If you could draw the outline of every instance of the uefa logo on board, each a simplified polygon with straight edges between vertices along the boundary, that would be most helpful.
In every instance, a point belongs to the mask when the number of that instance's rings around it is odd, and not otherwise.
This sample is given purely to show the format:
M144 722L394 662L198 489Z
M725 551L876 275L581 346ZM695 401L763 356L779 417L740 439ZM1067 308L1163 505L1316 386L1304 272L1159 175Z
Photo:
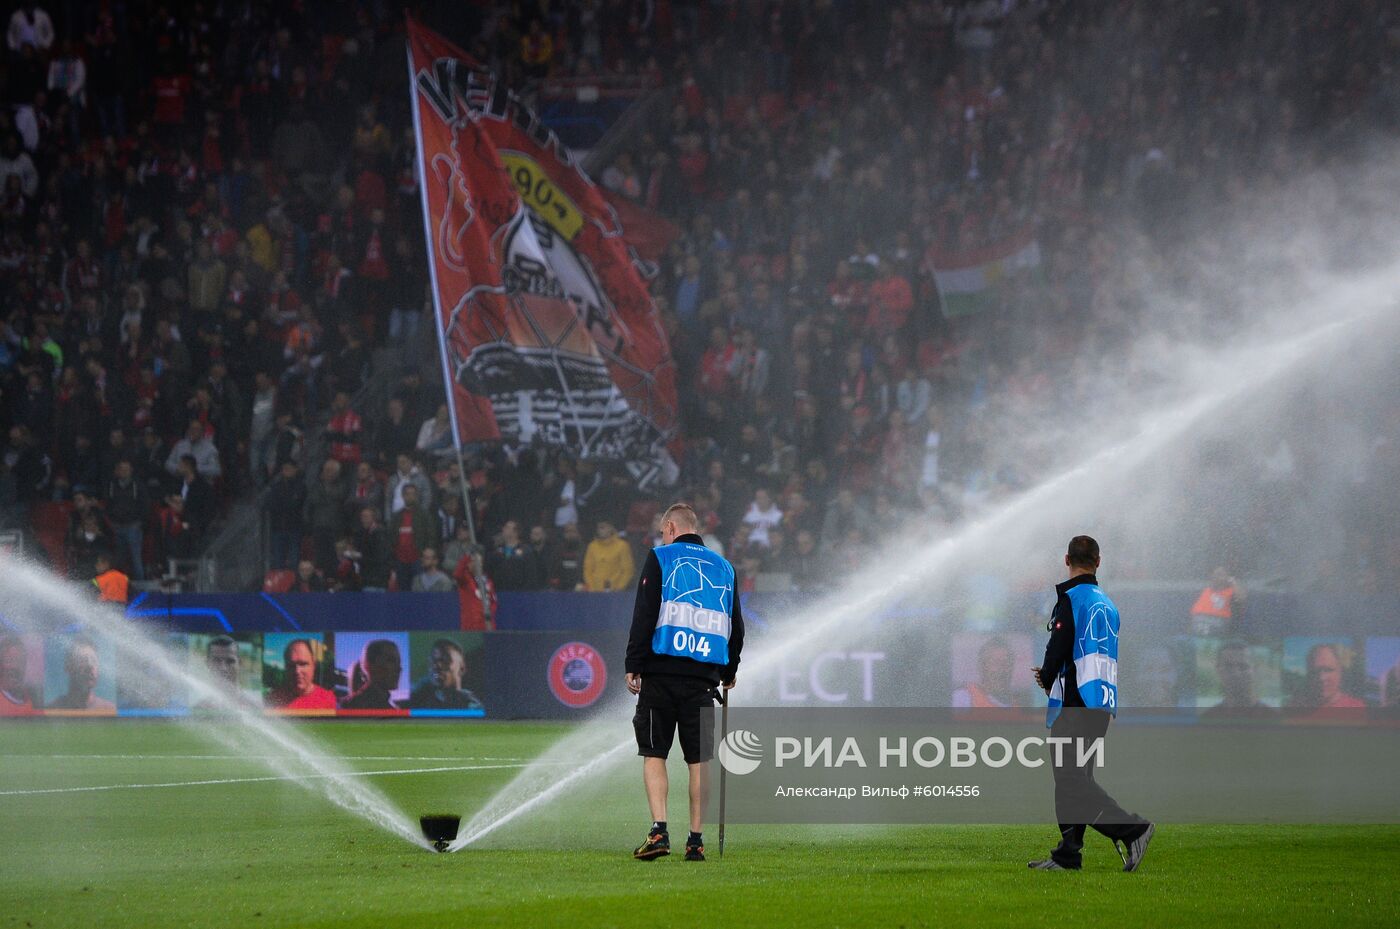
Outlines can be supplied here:
M571 642L561 646L555 651L548 664L547 677L550 689L555 698L565 705L577 709L588 707L597 701L604 691L607 680L606 664L600 654L591 646L582 642Z

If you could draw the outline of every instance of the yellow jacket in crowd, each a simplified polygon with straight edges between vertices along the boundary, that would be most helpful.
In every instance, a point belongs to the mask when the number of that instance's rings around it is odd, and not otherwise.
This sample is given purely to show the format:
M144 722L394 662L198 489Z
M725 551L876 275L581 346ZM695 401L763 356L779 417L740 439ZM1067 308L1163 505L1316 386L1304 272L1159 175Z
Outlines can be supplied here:
M597 538L588 544L584 559L583 574L586 588L590 591L615 591L628 589L634 573L634 562L629 544L619 536L613 535L607 539Z

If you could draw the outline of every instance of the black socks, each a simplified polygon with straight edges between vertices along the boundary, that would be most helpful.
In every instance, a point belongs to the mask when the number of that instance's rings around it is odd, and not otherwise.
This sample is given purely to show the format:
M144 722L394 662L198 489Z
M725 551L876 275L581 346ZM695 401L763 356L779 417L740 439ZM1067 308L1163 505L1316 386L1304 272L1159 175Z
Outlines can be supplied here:
M668 834L667 821L654 821L649 834Z
M699 846L703 845L702 838L702 834L699 832L690 831L688 835L687 842L686 841L687 846Z

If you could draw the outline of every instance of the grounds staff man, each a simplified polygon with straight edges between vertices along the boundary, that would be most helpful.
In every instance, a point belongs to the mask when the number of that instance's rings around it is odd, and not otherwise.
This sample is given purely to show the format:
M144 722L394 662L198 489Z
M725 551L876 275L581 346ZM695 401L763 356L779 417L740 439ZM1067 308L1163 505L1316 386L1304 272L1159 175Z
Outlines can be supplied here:
M714 755L710 708L718 685L733 688L743 642L744 627L731 564L702 544L695 512L688 504L673 504L660 521L663 544L648 554L638 584L625 665L627 689L639 697L634 723L639 755L644 759L644 781L653 822L646 840L634 852L635 859L650 860L670 853L666 819L667 775L665 762L677 729L689 772L690 830L684 855L687 861L703 861L702 823L704 811L706 764Z
M1117 664L1120 621L1117 608L1099 586L1095 574L1100 562L1099 544L1089 536L1077 536L1070 541L1065 559L1070 579L1056 586L1057 598L1048 627L1051 633L1042 666L1032 669L1037 683L1049 696L1047 722L1053 736L1088 742L1103 738L1117 709ZM1029 868L1045 870L1079 870L1080 866L1086 822L1113 841L1127 872L1138 868L1156 829L1152 823L1125 811L1093 778L1092 764L1077 765L1077 742L1065 743L1054 768L1056 809L1061 839L1048 858L1029 862Z

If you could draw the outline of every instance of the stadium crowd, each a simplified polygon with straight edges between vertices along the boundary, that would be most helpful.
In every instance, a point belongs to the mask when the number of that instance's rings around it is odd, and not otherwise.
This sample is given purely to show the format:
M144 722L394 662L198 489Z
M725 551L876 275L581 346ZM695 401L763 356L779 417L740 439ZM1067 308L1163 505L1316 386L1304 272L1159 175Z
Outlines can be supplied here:
M73 576L91 577L98 553L115 550L132 575L198 551L230 499L259 491L282 589L476 589L475 555L494 589L626 589L654 536L659 493L693 501L711 543L736 563L744 590L769 580L811 590L865 557L907 515L949 524L1028 484L1059 459L1052 440L1018 427L1091 402L1090 365L1153 330L1228 331L1239 308L1196 274L1231 224L1306 169L1327 166L1327 134L1395 94L1396 12L1377 0L1336 4L1188 1L1162 6L1046 0L908 0L892 3L664 0L476 3L477 32L453 36L528 94L546 78L623 74L672 93L666 118L641 127L598 176L604 186L681 226L651 285L680 368L684 451L678 488L640 492L622 468L543 448L469 448L466 475L457 468L434 360L417 358L428 298L412 134L403 82L401 9L308 1L300 4L69 3L48 12L27 3L10 18L0 126L0 402L3 497L19 525L64 521L63 559ZM1174 569L1202 576L1222 562L1234 573L1274 570L1250 541L1283 488L1306 488L1325 462L1326 433L1300 433L1269 461L1218 449L1202 464L1248 511ZM1400 548L1362 512L1337 529L1368 558L1334 566L1318 583L1395 584ZM933 268L976 267L1015 248L1020 272L990 276L957 311ZM1393 487L1400 422L1370 421L1361 481ZM398 345L405 363L383 405L356 407L376 349ZM1148 293L1167 289L1195 311L1154 315Z

